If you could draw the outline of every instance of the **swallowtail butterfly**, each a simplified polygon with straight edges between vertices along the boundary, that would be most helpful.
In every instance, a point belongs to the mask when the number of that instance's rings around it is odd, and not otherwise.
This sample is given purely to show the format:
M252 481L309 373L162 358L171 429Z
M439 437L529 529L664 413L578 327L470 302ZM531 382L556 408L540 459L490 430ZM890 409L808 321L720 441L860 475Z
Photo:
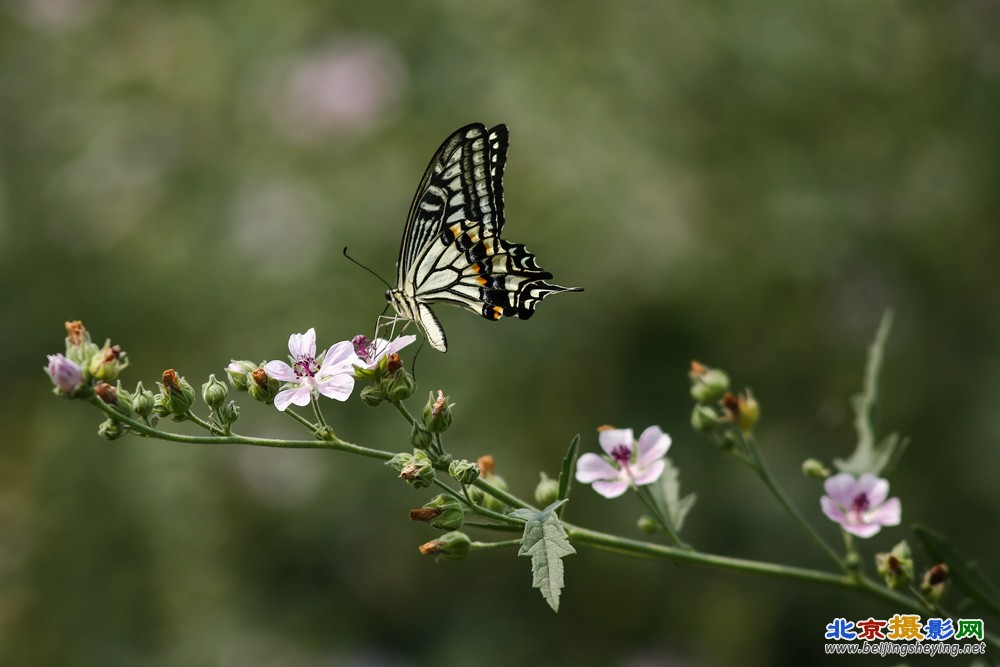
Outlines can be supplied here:
M457 130L445 140L428 165L411 204L398 257L396 289L386 290L386 297L400 319L415 321L433 348L443 352L447 350L447 340L441 324L428 305L433 302L444 302L463 307L493 321L505 316L529 319L539 302L550 294L581 289L564 287L544 282L553 276L539 267L534 256L521 244L511 243L501 237L504 221L502 177L508 148L508 130L504 124L488 129L483 124L473 123Z

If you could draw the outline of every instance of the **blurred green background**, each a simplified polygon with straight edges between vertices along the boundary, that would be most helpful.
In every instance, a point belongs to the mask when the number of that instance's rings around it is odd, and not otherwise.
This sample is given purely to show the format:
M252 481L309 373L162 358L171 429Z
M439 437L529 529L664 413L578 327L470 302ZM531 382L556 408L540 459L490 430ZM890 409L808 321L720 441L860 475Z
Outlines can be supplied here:
M431 153L453 129L472 121L510 125L506 237L529 246L561 284L584 286L585 293L553 297L530 322L491 323L454 309L438 307L452 346L445 356L425 348L416 364L421 390L444 388L458 405L449 448L460 457L492 453L514 492L530 497L539 469L554 474L573 434L596 448L596 425L661 426L674 436L673 458L700 499L685 531L705 551L824 567L823 555L791 524L759 482L690 431L686 370L692 357L728 370L738 386L751 386L763 405L760 444L792 494L832 541L838 534L819 512L820 486L798 473L803 458L845 456L853 446L848 397L859 389L865 349L885 307L897 312L884 375L884 427L912 435L912 444L891 485L904 506L904 523L864 543L866 558L905 537L910 523L935 525L998 580L997 490L1000 373L997 257L1000 253L1000 11L994 2L576 2L139 2L104 0L3 0L0 15L0 340L8 390L0 407L0 664L39 666L357 666L562 664L635 666L821 663L823 626L835 616L887 616L897 610L841 592L583 550L566 561L568 585L556 616L530 586L529 562L498 551L437 565L415 551L433 532L405 517L432 494L409 490L374 462L332 453L205 447L96 437L97 412L50 396L44 355L62 350L64 320L81 318L99 341L111 336L133 359L124 380L151 385L168 366L199 383L234 358L282 358L288 334L316 326L322 346L370 330L384 303L381 284L339 256L343 245L379 272L391 276L409 200ZM368 410L356 398L327 412L344 438L388 450L407 448L407 427L387 409ZM579 524L636 535L637 500L607 501L580 486L566 518ZM243 402L242 432L299 438L295 425L272 409Z

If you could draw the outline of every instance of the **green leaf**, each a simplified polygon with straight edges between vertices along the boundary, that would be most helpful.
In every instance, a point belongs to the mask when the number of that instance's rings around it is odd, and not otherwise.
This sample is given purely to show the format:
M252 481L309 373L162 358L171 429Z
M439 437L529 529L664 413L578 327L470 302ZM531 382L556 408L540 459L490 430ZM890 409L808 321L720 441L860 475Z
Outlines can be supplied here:
M1000 599L996 590L980 571L977 564L967 560L958 553L944 537L920 525L913 528L915 534L931 558L947 565L950 577L958 588L996 614L1000 615Z
M518 556L530 556L532 564L533 586L539 589L543 597L554 611L558 611L561 590L564 586L563 565L561 559L576 552L570 542L556 511L566 500L560 500L542 510L520 509L513 511L510 515L526 522Z
M562 501L568 499L573 474L573 469L578 453L580 438L578 433L573 439L563 461L559 479L558 497L557 500ZM561 519L564 509L561 504L557 510L558 515Z
M695 492L681 498L680 493L680 471L669 458L664 457L665 468L658 484L652 487L652 492L656 497L659 505L666 508L668 518L674 530L679 533L681 530L686 517L695 504L697 497Z
M859 475L866 473L879 475L896 464L909 441L893 433L876 444L878 400L878 382L893 318L891 310L887 310L883 316L874 341L869 349L865 370L862 392L852 397L851 405L855 413L855 426L858 438L857 447L848 459L835 459L834 463L839 471Z

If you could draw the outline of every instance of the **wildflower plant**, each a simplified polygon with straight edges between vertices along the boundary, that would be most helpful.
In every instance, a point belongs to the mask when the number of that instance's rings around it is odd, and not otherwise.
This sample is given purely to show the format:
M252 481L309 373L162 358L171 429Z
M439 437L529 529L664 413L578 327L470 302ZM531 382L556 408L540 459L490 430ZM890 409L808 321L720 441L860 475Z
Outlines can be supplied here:
M81 322L68 322L65 352L49 355L45 369L57 396L89 402L104 413L97 434L109 440L135 436L190 444L230 444L331 450L382 461L391 474L421 494L423 504L409 511L409 518L441 533L418 547L420 554L459 561L487 549L498 549L531 559L532 584L556 612L567 580L565 559L584 547L830 586L872 597L903 611L946 616L948 599L1000 615L1000 599L980 572L942 537L917 525L912 533L929 557L920 570L907 542L898 535L905 499L889 496L889 477L897 467L908 441L895 434L878 439L873 419L878 395L878 378L891 321L887 313L869 352L862 392L853 399L858 442L851 455L826 464L812 457L803 462L803 473L818 482L804 512L771 471L755 438L763 408L750 390L733 391L727 372L692 361L690 373L692 435L675 439L656 426L646 427L636 439L632 428L599 427L596 436L574 437L554 477L542 471L531 501L509 491L494 456L485 454L473 461L453 457L444 440L453 421L463 416L443 390L432 391L421 408L411 411L407 404L418 388L400 353L416 340L414 336L372 340L360 335L318 349L315 329L289 336L289 360L233 361L205 381L199 390L173 368L162 372L156 393L140 382L131 389L120 378L129 364L125 351L110 341L98 348ZM697 436L704 437L759 478L791 520L829 561L829 569L809 569L786 563L757 561L702 551L681 536L685 521L696 505L696 494L681 494L681 472L667 456L671 449L690 447ZM354 395L371 408L395 410L404 421L396 452L372 448L342 439L326 419L324 398L347 401ZM635 521L644 538L635 537L632 526L608 533L585 525L586 515L565 520L576 482L636 513ZM244 434L235 430L242 408L230 394L243 395L295 420L308 433L305 439L271 439ZM205 431L195 435L172 432L169 423L187 421ZM885 545L868 560L861 557L858 540ZM520 533L515 539L488 540L484 535ZM1000 649L1000 640L986 632L986 643ZM598 450L579 454L581 445Z

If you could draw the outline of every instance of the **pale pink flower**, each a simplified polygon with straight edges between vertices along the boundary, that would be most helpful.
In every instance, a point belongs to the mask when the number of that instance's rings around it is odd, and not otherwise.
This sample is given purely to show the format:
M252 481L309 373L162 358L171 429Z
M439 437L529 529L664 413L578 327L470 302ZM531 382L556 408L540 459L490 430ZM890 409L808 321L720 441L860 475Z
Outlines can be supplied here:
M53 355L48 355L49 362L45 370L60 393L66 395L71 395L83 381L83 370L78 364L60 353Z
M289 339L289 350L292 360L291 366L280 360L270 361L263 366L268 376L291 385L275 395L274 404L282 412L291 404L302 406L308 405L314 392L344 402L350 395L354 386L354 372L353 363L356 359L351 341L343 341L331 346L323 355L320 362L316 357L316 337L314 328L310 328L305 334L292 334Z
M363 335L357 335L351 340L357 360L353 363L359 367L366 370L374 369L384 357L397 352L417 340L415 335L400 336L390 341L378 337L373 341Z
M629 488L653 483L662 475L665 465L663 459L671 444L671 438L657 426L649 426L635 443L632 429L606 429L599 433L599 443L608 456L602 456L592 453L583 454L577 462L576 479L582 483L591 483L595 491L607 498L619 497Z
M896 497L888 499L889 482L870 474L863 474L856 480L852 474L841 473L825 479L824 485L827 495L820 498L822 510L827 517L839 524L847 532L862 538L868 538L879 532L882 526L892 526L899 525L901 521L901 501Z

